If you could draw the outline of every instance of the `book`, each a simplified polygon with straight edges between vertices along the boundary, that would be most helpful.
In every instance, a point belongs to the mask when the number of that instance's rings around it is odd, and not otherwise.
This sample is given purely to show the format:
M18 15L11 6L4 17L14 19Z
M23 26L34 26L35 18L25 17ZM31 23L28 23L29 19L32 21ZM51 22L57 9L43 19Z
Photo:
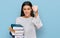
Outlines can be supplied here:
M20 24L11 24L12 29L14 27L24 27Z
M24 36L15 36L15 38L24 38Z
M16 36L14 37L18 37L22 38L23 35L24 37L24 29L22 25L18 24L11 24L11 26L15 31L15 33L11 32L13 36L14 35Z

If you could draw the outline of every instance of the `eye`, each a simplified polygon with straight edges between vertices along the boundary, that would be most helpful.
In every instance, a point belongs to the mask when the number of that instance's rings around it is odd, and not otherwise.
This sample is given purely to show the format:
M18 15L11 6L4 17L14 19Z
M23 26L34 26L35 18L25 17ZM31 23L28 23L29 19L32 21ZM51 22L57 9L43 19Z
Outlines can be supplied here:
M30 10L30 8L27 9Z
M22 10L27 10L25 8Z
M30 8L27 9L30 10Z

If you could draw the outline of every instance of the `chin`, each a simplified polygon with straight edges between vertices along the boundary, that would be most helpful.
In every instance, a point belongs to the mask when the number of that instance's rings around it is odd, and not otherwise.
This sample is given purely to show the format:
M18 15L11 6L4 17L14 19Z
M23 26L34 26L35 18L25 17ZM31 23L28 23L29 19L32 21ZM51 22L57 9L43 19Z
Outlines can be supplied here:
M27 17L30 15L25 15Z
M30 15L25 15L27 17Z

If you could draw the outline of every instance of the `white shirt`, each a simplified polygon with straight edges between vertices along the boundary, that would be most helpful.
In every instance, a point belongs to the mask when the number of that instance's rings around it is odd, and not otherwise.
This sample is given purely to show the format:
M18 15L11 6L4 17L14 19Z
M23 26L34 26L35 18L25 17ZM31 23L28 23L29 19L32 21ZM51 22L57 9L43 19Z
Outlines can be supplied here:
M18 17L16 20L16 24L21 24L24 28L24 38L36 38L36 27L38 29L42 27L42 25L41 21L39 17L39 15L36 17L28 17L30 18Z

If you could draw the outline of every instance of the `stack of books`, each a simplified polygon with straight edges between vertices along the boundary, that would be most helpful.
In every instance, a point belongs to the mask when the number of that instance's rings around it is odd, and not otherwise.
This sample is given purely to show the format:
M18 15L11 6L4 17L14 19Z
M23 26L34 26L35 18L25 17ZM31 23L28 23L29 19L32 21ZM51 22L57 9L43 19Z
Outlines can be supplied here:
M11 24L11 26L15 31L14 35L15 37L16 38L24 38L24 29L22 25L18 24Z

